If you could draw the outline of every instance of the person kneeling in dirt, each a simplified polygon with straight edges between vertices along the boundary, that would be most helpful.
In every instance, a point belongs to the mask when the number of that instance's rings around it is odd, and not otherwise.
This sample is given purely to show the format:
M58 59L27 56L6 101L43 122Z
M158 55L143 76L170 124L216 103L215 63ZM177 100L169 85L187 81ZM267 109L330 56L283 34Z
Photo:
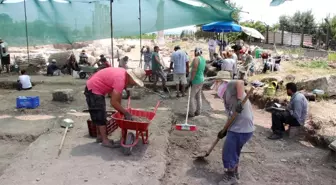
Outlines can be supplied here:
M272 128L273 134L267 138L274 140L281 139L285 130L284 124L287 124L291 126L296 127L304 125L308 112L308 102L306 98L302 93L298 92L297 91L297 87L295 83L290 83L286 84L287 95L292 97L291 98L289 104L286 109L273 112L272 115L272 125L271 130Z
M252 107L249 100L242 106L242 102L246 95L244 86L244 82L240 80L231 80L231 73L224 71L220 71L217 75L218 79L222 79L223 83L219 86L218 91L218 96L224 100L225 111L228 116L227 120L232 116L234 112L237 112L238 114L234 121L227 131L221 130L218 134L218 138L223 138L226 136L222 152L222 157L224 168L227 169L223 180L218 184L223 185L227 185L236 184L239 177L238 169L239 161L240 154L243 147L251 138L253 134L254 128Z
M108 139L106 131L107 115L106 111L105 96L106 94L110 94L111 99L110 102L112 106L118 111L124 115L126 120L132 120L132 116L126 109L121 106L122 92L126 87L130 87L136 85L143 87L144 85L143 81L146 75L144 70L138 68L134 69L130 69L126 70L122 68L116 68L108 67L97 72L87 81L84 94L85 94L88 107L91 119L93 123L97 125L97 142L102 144L102 146L109 147L113 147L113 140L111 143Z
M19 76L19 80L17 82L17 90L28 90L32 89L32 85L30 76L26 74L26 71L25 70L21 70L21 75Z
M47 76L60 76L61 74L61 72L60 68L55 64L57 63L55 59L52 59L51 63L47 66Z

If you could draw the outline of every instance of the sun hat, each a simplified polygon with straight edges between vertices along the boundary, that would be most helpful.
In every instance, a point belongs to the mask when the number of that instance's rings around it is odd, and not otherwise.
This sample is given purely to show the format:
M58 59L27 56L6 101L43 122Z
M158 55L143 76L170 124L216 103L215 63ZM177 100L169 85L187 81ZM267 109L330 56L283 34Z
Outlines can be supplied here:
M56 63L56 59L52 59L51 63L52 61L52 63Z
M230 72L228 71L219 71L215 77L216 80L218 80L231 81L232 80L232 76Z
M127 72L129 76L133 79L138 86L143 87L144 85L143 80L145 79L146 75L145 71L143 69L139 68L134 68L136 69L127 69Z

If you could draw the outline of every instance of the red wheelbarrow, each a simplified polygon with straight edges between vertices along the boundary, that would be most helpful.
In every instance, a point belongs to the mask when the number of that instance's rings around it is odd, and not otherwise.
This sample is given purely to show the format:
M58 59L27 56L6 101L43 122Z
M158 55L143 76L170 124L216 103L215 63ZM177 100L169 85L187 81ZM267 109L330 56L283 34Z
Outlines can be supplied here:
M121 146L123 147L125 156L126 155L130 155L132 151L132 149L139 141L139 139L140 135L143 142L143 144L148 144L148 128L151 122L154 118L156 114L156 112L160 103L160 100L156 105L156 107L155 107L153 112L136 109L131 108L130 105L130 97L128 100L127 110L131 115L139 117L143 117L148 119L148 122L144 122L134 121L125 120L123 115L121 113L117 112L112 115L112 118L117 124L121 129L122 136L121 137ZM129 131L135 131L135 136L134 133Z

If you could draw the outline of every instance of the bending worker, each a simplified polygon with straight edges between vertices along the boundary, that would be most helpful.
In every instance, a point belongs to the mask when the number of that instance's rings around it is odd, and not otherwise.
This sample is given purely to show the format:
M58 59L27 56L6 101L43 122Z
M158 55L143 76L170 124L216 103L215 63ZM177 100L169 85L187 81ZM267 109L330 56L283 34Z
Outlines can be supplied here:
M224 71L220 71L217 77L218 77L224 80L218 89L218 96L224 100L225 111L228 116L228 120L232 116L234 112L237 112L238 114L231 126L229 127L227 132L221 130L218 134L218 138L222 138L226 136L222 152L222 158L224 166L227 170L224 176L224 179L218 184L225 185L229 185L236 184L239 178L238 167L240 154L243 147L251 138L253 134L254 128L252 107L249 100L242 106L242 102L246 95L244 91L244 82L240 80L230 80L231 76L229 72Z
M113 107L122 114L124 115L126 120L132 120L132 115L124 108L121 105L122 92L126 87L130 87L136 85L143 87L144 85L143 80L145 77L145 71L141 69L130 69L126 70L122 68L115 68L109 67L101 70L97 72L90 78L88 80L86 84L85 92L84 92L89 110L90 116L93 123L97 125L97 141L98 143L102 142L102 146L113 148L113 142L109 141L107 136L106 129L107 118L106 111L106 107L105 98L106 94L110 94L111 97L110 102Z

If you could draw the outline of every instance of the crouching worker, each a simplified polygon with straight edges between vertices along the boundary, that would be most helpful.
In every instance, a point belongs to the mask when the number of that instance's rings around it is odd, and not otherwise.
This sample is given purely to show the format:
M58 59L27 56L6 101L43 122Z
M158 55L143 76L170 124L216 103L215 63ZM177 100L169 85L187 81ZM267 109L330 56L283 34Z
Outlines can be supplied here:
M242 102L246 95L244 86L244 82L240 80L230 80L232 77L230 73L225 71L222 71L216 76L223 81L218 90L218 96L224 100L225 111L229 120L232 115L235 112L239 113L230 127L229 127L227 133L223 130L218 133L218 138L223 138L226 136L222 152L222 158L224 166L227 171L225 172L224 179L218 184L223 185L232 185L238 183L239 175L238 171L239 159L241 151L243 147L251 138L253 134L254 129L252 108L251 104L249 100L242 106Z
M269 139L274 140L280 139L282 138L285 131L284 123L285 124L287 124L292 127L299 127L305 124L305 121L307 117L308 113L308 102L306 98L302 93L298 92L297 93L297 88L296 84L291 82L291 83L286 84L287 95L291 97L289 104L285 110L281 111L280 110L272 113L272 126L271 128L273 132L273 134L268 137Z
M32 85L30 76L26 74L26 71L25 70L21 70L21 75L20 75L18 80L17 83L17 90L28 90L32 89Z
M114 148L113 141L108 140L106 129L107 118L106 111L106 107L105 98L106 94L110 94L110 102L111 106L124 115L126 120L132 120L132 116L126 109L122 107L121 103L122 95L123 90L129 87L136 85L143 87L144 85L143 80L145 77L145 71L141 69L132 69L126 70L122 68L115 68L109 67L101 70L95 73L92 77L88 79L84 93L86 97L87 104L92 122L97 125L97 142L102 144L102 146Z

